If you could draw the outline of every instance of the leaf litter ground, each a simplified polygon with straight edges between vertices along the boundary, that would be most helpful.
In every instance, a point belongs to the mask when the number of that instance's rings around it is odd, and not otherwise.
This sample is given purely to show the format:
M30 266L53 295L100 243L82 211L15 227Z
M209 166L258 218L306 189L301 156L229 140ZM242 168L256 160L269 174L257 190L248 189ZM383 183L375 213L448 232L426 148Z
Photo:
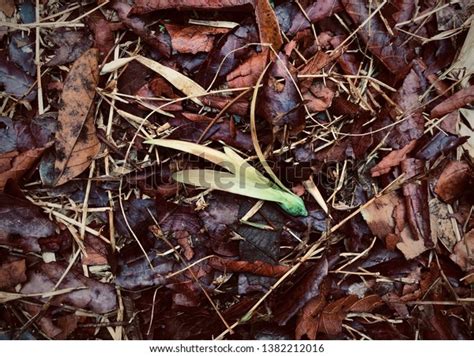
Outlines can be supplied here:
M86 1L80 5L58 1L40 2L6 0L0 6L0 89L0 339L472 339L474 299L473 138L474 15L470 1L431 2L339 0L303 1L197 0L173 1ZM202 189L216 187L216 183L185 185L173 180L177 172L212 170L214 177L224 173L209 161L166 145L151 146L145 142L158 139L194 143L238 156L260 172L253 175L304 201L306 216L291 216L275 202L250 198L241 189Z

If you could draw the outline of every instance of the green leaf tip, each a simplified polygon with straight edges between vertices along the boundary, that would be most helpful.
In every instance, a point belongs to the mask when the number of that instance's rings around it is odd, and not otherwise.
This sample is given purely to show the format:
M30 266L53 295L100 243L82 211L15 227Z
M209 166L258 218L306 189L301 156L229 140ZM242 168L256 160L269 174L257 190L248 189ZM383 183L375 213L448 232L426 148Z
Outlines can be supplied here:
M160 139L144 141L146 143L174 149L189 153L205 159L230 171L226 172L206 169L195 169L179 171L173 174L173 179L181 183L228 192L267 201L272 201L278 203L284 211L294 216L307 216L308 214L303 201L300 197L285 188L285 190L281 188L266 177L253 167L233 150L229 147L225 147L223 152L201 145L185 141Z

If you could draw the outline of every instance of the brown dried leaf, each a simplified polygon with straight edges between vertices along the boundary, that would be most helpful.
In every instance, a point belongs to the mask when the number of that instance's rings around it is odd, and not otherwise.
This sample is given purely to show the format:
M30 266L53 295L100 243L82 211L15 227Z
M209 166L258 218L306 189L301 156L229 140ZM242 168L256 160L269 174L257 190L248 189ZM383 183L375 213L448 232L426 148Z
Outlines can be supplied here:
M359 30L358 34L367 45L368 49L397 77L400 78L406 74L410 66L411 59L414 57L414 52L406 47L403 43L405 39L401 35L391 36L388 32L384 24L378 15L372 17L370 21ZM362 24L371 14L368 8L366 1L360 0L341 0L342 4L356 26Z
M326 304L327 303L325 298L323 295L319 295L308 302L304 307L299 314L295 331L295 338L298 340L302 339L302 337L306 335L310 340L315 340L319 329L319 320L317 317Z
M15 286L20 283L26 281L26 273L25 275L26 268L25 259L12 259L5 261L0 264L0 289L4 290Z
M230 88L239 88L253 86L255 85L260 75L263 71L267 62L268 58L268 51L262 51L264 52L255 53L247 59L241 64L226 76L227 83Z
M326 86L320 81L316 81L311 84L307 91L303 91L303 97L305 101L306 105L310 112L314 113L324 111L330 107L335 94L333 90Z
M4 191L3 190L9 178L14 181L18 181L37 161L41 156L45 149L46 148L36 148L20 153L16 151L9 152L5 154L0 155L0 191Z
M388 243L387 239L391 239L391 234L395 234L402 240L396 246L404 254L407 259L411 259L416 257L428 249L423 240L414 240L410 227L406 223L406 214L403 199L395 192L391 192L375 199L373 203L361 210L361 214L368 225L372 233Z
M366 296L360 300L356 295L348 295L329 304L323 309L319 322L319 327L322 332L329 336L335 336L342 332L342 323L346 316L350 312L369 312L384 304L379 296L374 294Z
M279 304L275 311L275 319L279 325L285 325L291 317L293 317L299 310L305 306L307 302L321 293L320 286L327 275L329 270L328 260L324 257L315 265L314 265L304 278L288 292Z
M56 154L55 169L56 177L54 185L61 185L83 172L90 164L94 156L100 151L100 143L97 137L94 122L94 109L93 101L99 76L98 65L98 49L89 49L73 64L65 82L62 97L63 106L59 110L58 119L59 127L56 133Z
M209 264L214 268L221 271L228 272L232 272L249 273L262 276L279 278L283 275L289 270L289 266L279 265L273 265L259 260L253 261L249 261L235 260L227 258L213 257L215 258L210 259Z
M252 5L254 8L257 22L259 29L260 41L263 43L268 43L272 45L275 50L279 50L283 42L280 31L278 22L275 14L268 0L180 0L136 0L133 8L131 14L142 14L158 10L169 9L194 9L217 10L225 8L247 5Z
M392 151L386 156L375 166L371 169L371 173L372 177L376 177L388 173L391 169L391 168L399 165L401 161L405 160L408 153L412 151L416 144L416 140L412 140L409 144L405 145L402 149Z
M183 53L196 54L200 52L210 52L213 46L216 36L226 34L230 30L227 28L211 27L207 26L189 25L184 26L172 24L164 24L165 27L171 38L171 43L173 50L179 53Z
M441 117L465 106L474 103L474 85L462 89L457 92L436 106L431 110L431 117L434 118Z
M469 190L470 184L468 183L472 183L472 170L468 163L464 161L450 161L442 172L435 187L435 192L444 202L450 203L459 198Z
M4 0L0 1L0 11L1 11L8 17L12 17L14 13L15 9L15 4L14 0Z

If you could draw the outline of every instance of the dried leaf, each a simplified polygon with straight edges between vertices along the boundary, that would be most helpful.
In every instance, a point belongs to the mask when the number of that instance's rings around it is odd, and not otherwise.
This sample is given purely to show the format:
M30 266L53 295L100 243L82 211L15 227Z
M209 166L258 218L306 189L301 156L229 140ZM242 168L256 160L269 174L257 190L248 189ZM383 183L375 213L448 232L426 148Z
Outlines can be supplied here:
M300 12L296 15L288 32L288 35L291 36L298 32L310 27L310 24L307 19L309 19L312 23L316 23L329 17L343 9L340 0L320 0L310 4L305 10L304 13Z
M92 46L93 42L85 32L77 30L74 31L62 29L57 29L50 38L57 48L54 57L50 61L45 64L48 66L53 66L67 64L75 61Z
M10 258L0 264L0 289L5 290L15 286L18 284L26 281L26 273L25 275L26 268L25 259L16 259Z
M431 117L434 118L441 117L465 106L474 103L474 85L470 86L462 89L457 92L436 106L431 110Z
M16 151L12 151L8 153L0 155L0 191L4 191L3 190L9 178L14 181L18 181L38 160L41 156L45 149L46 148L36 148L20 153Z
M95 89L98 82L98 49L89 49L73 64L65 82L62 97L63 105L60 109L58 117L59 127L56 133L56 153L55 170L56 176L54 185L61 185L82 173L89 165L100 149L100 143L97 137L94 122L94 103Z
M470 76L474 73L474 17L472 17L471 20L470 28L460 52L457 58L452 65L450 69L457 69L462 71L464 78L462 83L464 87L468 85Z
M327 276L329 268L328 260L324 257L315 265L311 267L311 271L305 276L303 280L292 288L282 300L275 312L276 313L275 318L279 325L285 325L291 317L292 317L310 300L320 294L320 286L326 276Z
M218 35L223 35L230 31L226 28L211 27L207 26L189 25L184 26L172 24L165 24L165 27L171 38L171 44L174 51L181 53L197 54L199 52L209 52L213 47L214 41Z
M130 29L146 43L153 48L159 51L159 53L166 57L170 57L170 47L163 36L155 34L155 31L150 30L144 20L135 16L130 16L131 6L124 2L114 1L112 7L117 13L122 23Z
M14 0L4 0L0 1L0 11L1 11L8 17L12 17L14 13L15 9L15 4Z
M440 175L435 187L435 192L444 202L451 203L465 194L469 190L472 183L473 176L472 175L472 170L469 164L464 161L450 161Z
M198 104L202 104L198 97L204 96L207 92L205 89L195 82L184 75L176 71L157 62L142 56L138 56L134 58L140 63L144 65L162 76L174 86L179 90L190 97L190 99Z
M349 295L333 302L327 305L322 311L320 320L319 329L331 338L341 333L342 329L342 323L346 316L350 312L370 312L383 304L383 303L378 295L369 295L359 300L357 296L353 295Z
M88 309L96 313L106 313L115 310L117 306L116 294L114 285L110 284L101 283L70 270L58 286L59 289L68 288L75 288L75 291L57 296L52 299L52 305L58 305L65 304L80 308ZM21 289L21 294L46 293L52 291L54 287L63 275L65 271L65 265L58 263L51 263L47 264L41 263L27 273L28 279Z
M268 43L272 45L275 50L279 49L283 43L277 19L273 10L268 0L192 0L188 1L176 0L136 0L133 8L131 14L142 14L158 10L169 9L194 9L217 10L225 8L246 5L252 5L255 9L256 20L259 28L260 40L263 43Z
M0 53L0 87L3 87L3 91L8 94L10 94L18 98L24 98L29 101L35 99L36 95L36 91L33 87L34 79L26 74L5 58L3 53Z
M474 230L471 230L464 235L463 239L454 246L454 250L450 257L462 270L466 271L470 271L474 269Z
M391 168L398 166L401 162L407 158L407 154L413 150L416 145L416 140L413 140L401 149L397 150L393 150L386 156L375 166L371 169L371 173L372 177L377 177L390 172Z
M230 88L236 88L249 87L254 86L264 69L268 59L268 52L264 51L262 52L253 54L245 61L226 76L226 79Z
M264 86L259 95L259 99L258 114L267 120L272 126L281 126L288 125L292 133L296 134L303 130L305 125L304 115L302 112L301 98L296 87L297 84L296 71L292 65L290 64L286 55L281 52L265 75L263 81Z
M39 252L40 248L37 239L50 236L55 233L55 224L42 214L40 209L28 201L23 200L0 192L0 243L29 251Z
M403 43L405 38L399 34L394 37L387 32L385 25L378 16L373 16L368 23L359 30L358 34L366 44L369 50L398 78L403 77L409 69L411 60L414 56L414 52L406 47ZM341 0L346 12L357 26L362 24L371 14L368 8L366 1L358 0Z
M231 272L250 273L255 275L278 278L285 274L289 270L289 266L277 265L273 265L259 260L253 261L246 261L229 259L224 258L214 257L209 262L212 267L218 270L225 272Z
M409 226L410 226L413 236L417 239L421 239L425 241L425 246L429 248L434 246L432 239L429 221L428 186L425 178L418 181L409 181L403 184L403 192L405 199L405 203ZM405 179L410 180L424 173L424 162L420 160L410 158L401 162L401 168L405 175Z

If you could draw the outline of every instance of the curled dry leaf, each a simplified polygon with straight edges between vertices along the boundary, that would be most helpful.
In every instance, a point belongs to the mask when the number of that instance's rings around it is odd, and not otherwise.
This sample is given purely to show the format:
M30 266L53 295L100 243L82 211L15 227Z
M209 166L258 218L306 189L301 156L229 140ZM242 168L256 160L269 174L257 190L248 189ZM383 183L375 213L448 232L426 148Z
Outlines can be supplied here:
M406 159L408 153L412 151L416 145L416 140L413 140L401 149L392 151L386 156L375 166L371 169L371 173L372 177L376 177L381 175L386 174L390 171L392 167L398 166L402 161Z
M450 203L459 198L472 188L472 181L473 177L472 170L468 163L464 161L450 161L442 172L435 187L435 192L444 202Z
M415 238L424 240L425 246L429 248L434 246L431 235L430 222L429 218L428 187L426 179L422 179L414 181L410 181L424 172L424 161L413 158L402 160L401 164L401 168L405 175L405 179L410 180L403 184L403 192L405 199L405 203L409 226L410 226L412 233Z
M444 115L448 114L457 109L459 109L469 104L474 103L474 85L462 89L457 92L453 95L446 99L431 110L431 117L435 118L444 116Z
M73 64L65 81L62 96L62 106L59 111L58 118L59 127L56 133L56 151L55 172L56 176L54 185L61 185L82 173L89 165L100 149L100 143L97 137L94 122L94 106L93 101L99 76L98 65L98 49L89 49Z

